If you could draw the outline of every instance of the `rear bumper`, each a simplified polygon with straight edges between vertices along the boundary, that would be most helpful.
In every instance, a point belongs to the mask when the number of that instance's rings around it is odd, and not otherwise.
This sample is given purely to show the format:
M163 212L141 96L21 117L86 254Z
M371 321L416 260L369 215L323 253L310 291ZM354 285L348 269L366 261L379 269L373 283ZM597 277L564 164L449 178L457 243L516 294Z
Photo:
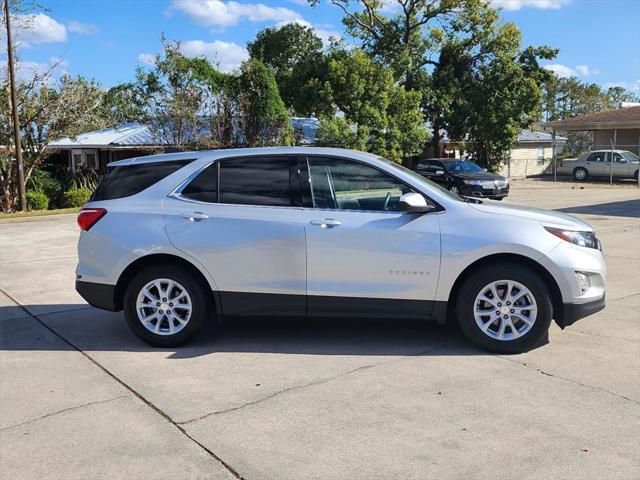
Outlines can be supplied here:
M600 311L605 308L605 295L601 299L585 303L575 304L577 303L563 303L562 314L561 319L556 319L556 322L562 329L572 324L581 319Z
M113 311L118 311L122 309L122 305L120 305L116 302L115 289L115 285L103 284L76 280L76 291L91 305L97 308Z

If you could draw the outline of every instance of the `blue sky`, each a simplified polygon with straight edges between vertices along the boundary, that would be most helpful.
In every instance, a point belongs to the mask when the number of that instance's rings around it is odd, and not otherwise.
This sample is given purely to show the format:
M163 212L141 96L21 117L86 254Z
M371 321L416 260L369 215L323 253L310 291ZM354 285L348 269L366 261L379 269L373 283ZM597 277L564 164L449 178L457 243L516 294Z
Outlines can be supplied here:
M233 1L211 0L39 0L49 10L32 17L30 30L19 31L21 46L20 53L24 75L31 71L42 71L53 62L59 63L57 70L94 78L107 87L132 79L136 65L147 63L160 48L160 36L164 33L167 38L182 41L185 54L202 55L218 62L222 69L231 69L246 57L245 45L261 29L284 22L299 21L314 27L321 38L327 38L331 35L344 36L340 10L323 0L321 6L309 7L304 0L243 0ZM494 0L494 4L503 7L502 15L505 20L515 22L522 31L525 45L545 44L561 49L558 57L547 64L560 75L577 75L580 79L605 86L618 85L640 91L640 0Z

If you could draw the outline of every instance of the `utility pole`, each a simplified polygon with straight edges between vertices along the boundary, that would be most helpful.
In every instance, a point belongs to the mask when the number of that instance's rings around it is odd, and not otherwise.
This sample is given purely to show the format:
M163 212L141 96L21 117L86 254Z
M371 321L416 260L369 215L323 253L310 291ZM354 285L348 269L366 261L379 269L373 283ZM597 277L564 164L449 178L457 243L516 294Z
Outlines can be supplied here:
M13 49L11 30L9 4L9 0L4 0L4 12L7 34L8 65L11 95L13 125L15 141L14 140L16 156L18 177L19 209L26 212L26 199L23 164L20 134L20 130L15 80Z

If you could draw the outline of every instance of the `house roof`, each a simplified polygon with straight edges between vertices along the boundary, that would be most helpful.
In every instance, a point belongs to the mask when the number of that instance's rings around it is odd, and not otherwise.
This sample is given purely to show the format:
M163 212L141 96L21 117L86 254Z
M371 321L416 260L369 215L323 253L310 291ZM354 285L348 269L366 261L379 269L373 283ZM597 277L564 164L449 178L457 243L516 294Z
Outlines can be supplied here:
M615 110L611 110L585 115L568 118L561 120L543 123L543 127L551 128L564 131L585 130L618 129L633 129L640 128L640 106L631 106L633 107L620 108Z
M517 137L516 144L529 143L552 143L552 134L548 132L538 131L525 130L521 130ZM442 142L447 143L465 143L450 140L445 132L442 139ZM556 143L567 143L567 138L562 136L556 135Z
M113 127L89 132L81 134L74 138L69 137L65 137L48 144L52 148L87 148L91 147L98 148L132 146L153 146L158 144L148 126L137 122L133 122Z
M151 130L147 125L137 122L134 122L81 134L74 138L66 137L56 140L49 144L49 148L60 148L64 149L77 148L106 148L139 147L148 147L161 145L166 146L159 139L155 138ZM314 144L316 133L319 123L318 119L313 118L293 117L290 121L295 131L299 133L299 143L303 145Z
M551 133L547 132L538 131L522 130L519 134L517 138L517 143L552 143L553 139L553 135ZM562 136L556 135L556 143L567 143L567 138Z

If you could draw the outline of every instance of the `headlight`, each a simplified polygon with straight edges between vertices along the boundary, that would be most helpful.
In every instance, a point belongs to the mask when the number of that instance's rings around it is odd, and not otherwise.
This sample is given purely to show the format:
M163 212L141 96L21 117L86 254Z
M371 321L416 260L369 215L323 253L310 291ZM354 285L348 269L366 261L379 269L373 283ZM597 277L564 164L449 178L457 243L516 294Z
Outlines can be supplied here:
M566 230L549 227L544 227L547 231L563 240L580 246L597 249L601 250L600 243L593 232L579 231Z

